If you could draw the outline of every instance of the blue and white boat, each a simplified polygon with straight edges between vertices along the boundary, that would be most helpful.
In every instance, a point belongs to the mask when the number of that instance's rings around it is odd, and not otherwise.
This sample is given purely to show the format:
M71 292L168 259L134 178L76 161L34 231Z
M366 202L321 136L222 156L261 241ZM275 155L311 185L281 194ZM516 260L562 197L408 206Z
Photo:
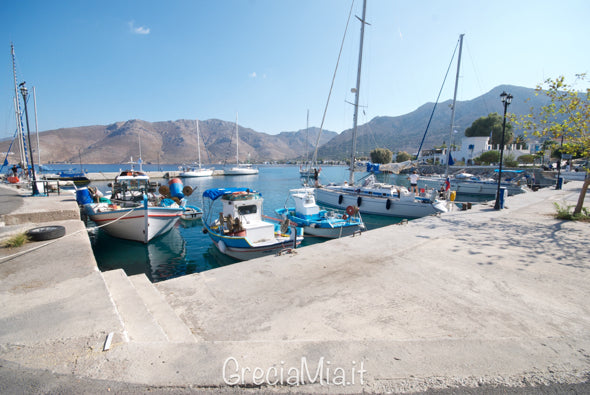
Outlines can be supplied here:
M210 199L209 207L205 210L206 216L203 221L204 227L204 232L208 234L216 247L221 253L239 260L245 260L277 254L284 250L293 249L302 242L303 236L290 229L287 221L275 224L262 220L262 207L263 199L260 193L246 188L215 188L203 191L203 197ZM222 209L217 218L213 218L213 204L221 197Z
M295 207L285 208L274 210L284 219L288 219L304 230L304 235L311 235L324 238L338 238L355 234L365 230L365 226L360 216L358 208L353 206L347 207L345 214L334 211L329 211L323 210L316 204L314 192L313 188L290 189L290 197L295 201Z

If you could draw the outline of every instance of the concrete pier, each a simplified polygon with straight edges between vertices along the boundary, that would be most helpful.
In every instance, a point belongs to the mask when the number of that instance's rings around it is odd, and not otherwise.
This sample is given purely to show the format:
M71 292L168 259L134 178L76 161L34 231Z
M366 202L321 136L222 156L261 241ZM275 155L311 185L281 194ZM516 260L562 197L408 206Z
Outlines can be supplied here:
M77 392L79 382L87 388L143 391L167 388L191 392L232 392L228 383L275 392L376 393L463 389L472 392L523 390L587 392L590 387L590 270L589 223L555 220L553 203L575 205L582 182L569 182L560 190L550 189L509 197L502 212L485 205L366 232L362 236L345 238L298 249L295 254L248 261L155 284L146 283L144 276L127 278L122 271L99 273L81 220L51 217L44 223L37 202L45 202L49 213L75 211L73 197L19 198L2 186L0 210L3 223L19 222L0 228L0 237L45 223L64 224L67 235L41 248L42 241L11 250L0 251L0 347L0 378L10 388L18 388L23 376L35 382L44 376L45 388L57 392ZM104 350L106 337L113 333L109 350ZM22 222L26 212L32 222Z

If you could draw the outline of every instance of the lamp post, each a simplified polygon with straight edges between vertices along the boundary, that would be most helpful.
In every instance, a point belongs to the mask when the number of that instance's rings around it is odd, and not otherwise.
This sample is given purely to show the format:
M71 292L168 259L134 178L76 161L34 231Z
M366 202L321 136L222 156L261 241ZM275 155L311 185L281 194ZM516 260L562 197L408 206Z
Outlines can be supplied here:
M32 177L32 192L33 196L39 195L39 191L37 187L36 180L33 155L31 141L30 133L28 116L27 101L28 91L25 85L25 81L18 85L20 86L20 91L23 97L24 102L27 131L29 150L31 163Z
M499 211L500 207L500 192L502 172L503 156L504 145L505 137L506 117L507 109L508 105L510 104L513 97L511 94L507 94L505 91L500 95L504 108L501 144L500 151L501 151L500 158L498 177L498 181L496 199L494 209Z

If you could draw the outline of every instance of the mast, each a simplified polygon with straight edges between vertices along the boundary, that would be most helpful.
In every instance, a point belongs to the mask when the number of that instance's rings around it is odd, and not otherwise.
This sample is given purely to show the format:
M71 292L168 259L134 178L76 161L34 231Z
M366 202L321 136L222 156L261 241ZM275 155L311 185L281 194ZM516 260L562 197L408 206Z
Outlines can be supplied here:
M238 113L236 113L236 165L239 166L239 141L238 124Z
M362 19L360 19L361 27L359 53L358 63L357 78L355 92L355 99L353 121L352 150L351 154L350 169L350 173L349 184L354 186L354 173L355 159L356 143L357 131L358 117L359 97L360 89L361 73L362 57L363 49L364 33L366 10L366 0L364 0L363 5Z
M138 130L139 151L139 156L138 161L139 167L139 171L143 171L142 168L142 160L141 143L141 130Z
M14 45L11 42L11 52L13 68L13 72L15 97L14 101L15 107L15 112L17 128L17 138L19 143L18 146L21 166L27 167L27 161L25 152L23 132L22 128L19 96L16 69ZM24 174L28 174L27 170L23 168Z
M199 125L199 121L197 118L197 139L198 153L198 157L199 169L201 169L201 162L200 145L200 140Z
M39 171L41 171L41 156L40 152L41 152L39 139L38 122L37 115L36 94L36 90L34 85L33 87L34 108L35 118L35 127L37 138L38 161Z
M454 129L455 111L459 77L460 68L462 51L463 40L464 34L460 34L459 41L459 50L457 66L456 74L456 78L454 92L453 100L451 108L452 109L450 129L449 145L448 149L446 165L445 180L449 173L449 163L451 152L451 144L453 136Z

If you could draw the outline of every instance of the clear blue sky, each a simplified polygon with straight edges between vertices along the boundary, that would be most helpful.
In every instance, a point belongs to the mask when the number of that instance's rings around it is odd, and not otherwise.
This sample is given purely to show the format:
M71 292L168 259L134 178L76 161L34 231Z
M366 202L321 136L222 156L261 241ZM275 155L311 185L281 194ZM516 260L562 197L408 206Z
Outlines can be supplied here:
M13 85L10 43L15 45L18 79L37 89L39 130L111 123L135 118L150 121L215 118L233 122L238 111L240 125L271 134L302 129L306 127L306 111L310 109L310 126L320 124L351 2L347 0L277 0L89 1L2 1L0 7L0 61L0 138L12 136L15 128L13 109ZM402 115L435 100L460 33L466 33L458 100L468 100L485 93L500 84L511 84L534 88L540 81L563 74L572 82L575 73L590 72L590 2L586 0L407 1L369 0L362 82L360 124L367 122L375 116ZM350 90L355 84L360 23L352 18L324 129L340 132L351 127L353 107L345 102L355 100ZM455 72L454 65L442 99L451 99ZM362 0L355 1L353 14L361 15Z

